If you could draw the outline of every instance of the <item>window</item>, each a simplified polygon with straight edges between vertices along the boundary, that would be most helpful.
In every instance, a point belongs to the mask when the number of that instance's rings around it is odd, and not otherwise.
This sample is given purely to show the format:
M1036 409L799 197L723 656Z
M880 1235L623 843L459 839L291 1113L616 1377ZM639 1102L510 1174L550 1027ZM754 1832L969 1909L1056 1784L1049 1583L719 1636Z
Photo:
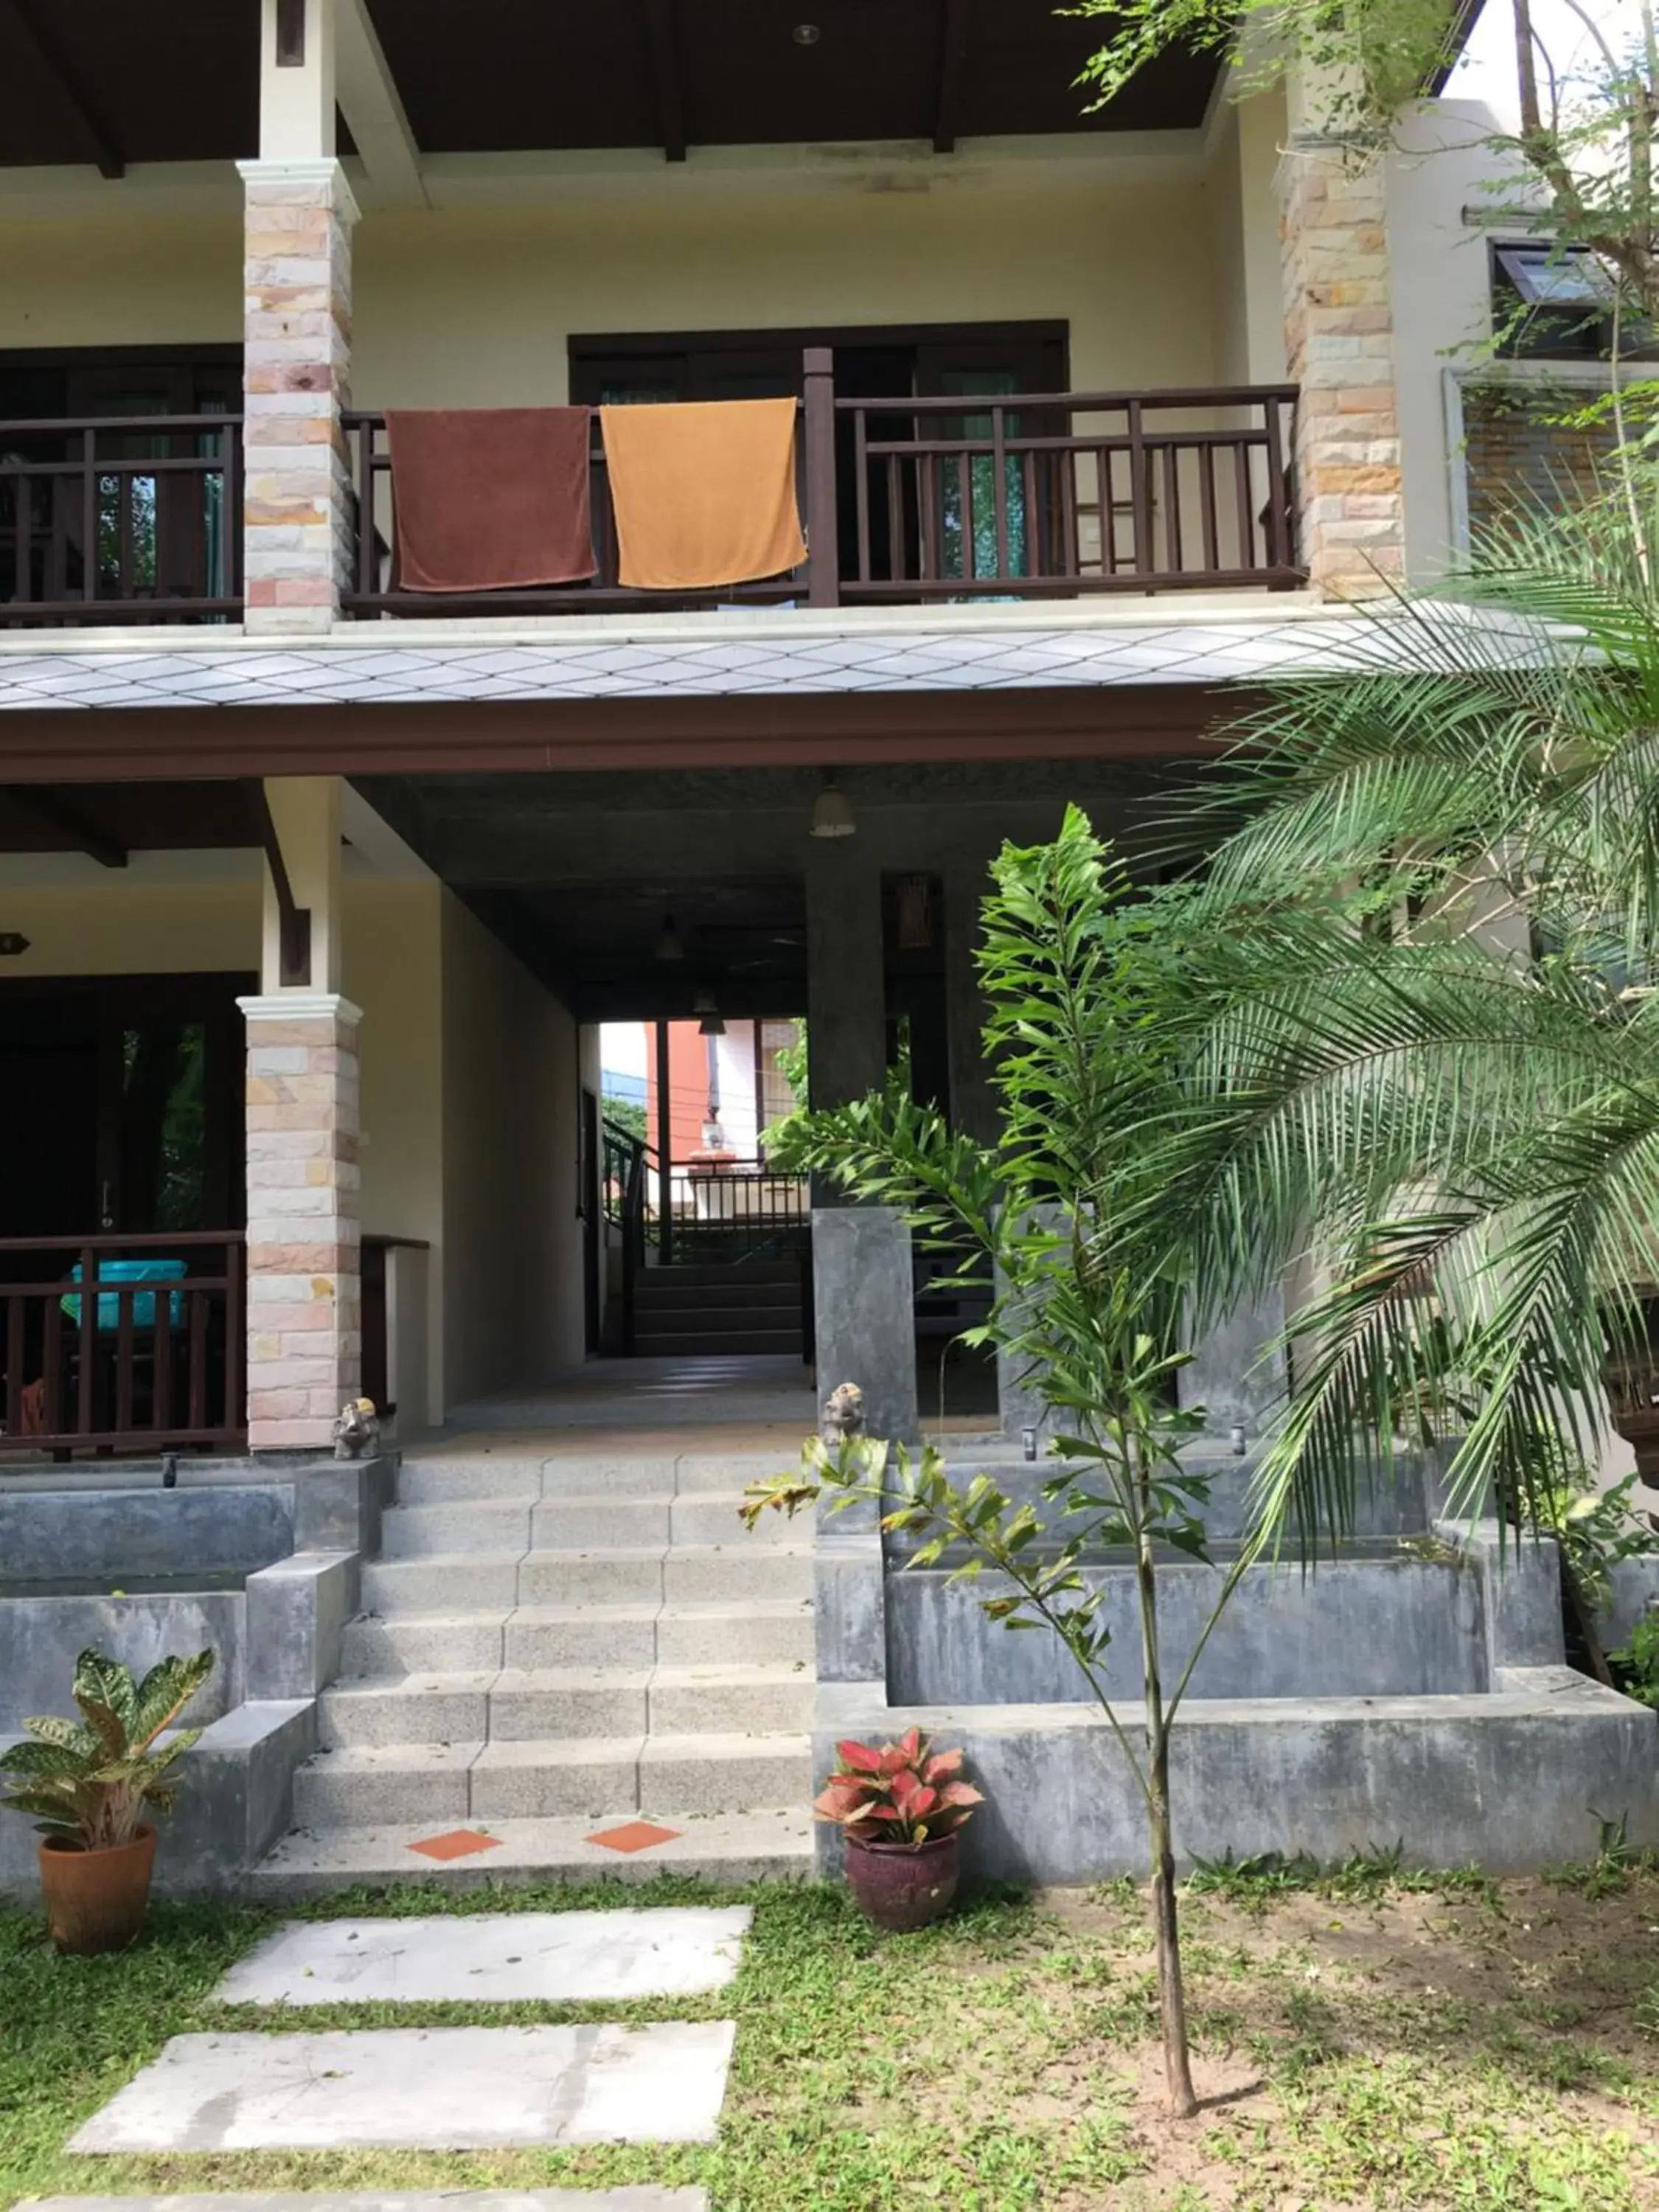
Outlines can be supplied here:
M1495 241L1492 249L1492 307L1498 352L1504 358L1605 359L1612 350L1618 288L1615 275L1601 258L1587 247L1536 241ZM1620 330L1620 351L1644 350L1652 334L1649 326L1627 315Z

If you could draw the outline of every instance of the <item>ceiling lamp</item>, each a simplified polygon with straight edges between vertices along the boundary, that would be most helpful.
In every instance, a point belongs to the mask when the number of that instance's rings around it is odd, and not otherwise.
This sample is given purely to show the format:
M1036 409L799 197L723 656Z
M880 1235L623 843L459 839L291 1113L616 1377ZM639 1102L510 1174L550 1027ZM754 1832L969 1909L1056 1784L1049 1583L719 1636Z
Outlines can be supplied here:
M675 927L672 915L665 914L662 927L656 945L654 956L657 961L666 963L682 962L685 957L684 944Z
M817 45L821 38L820 26L813 22L802 21L794 27L792 34L794 43L804 48L809 48Z
M699 1018L699 1034L706 1037L726 1035L726 1025L719 1012L715 998L712 992L705 990L696 994L693 1000L692 1013Z
M849 800L837 786L833 774L827 774L812 805L809 835L817 838L842 838L855 836L857 829L856 816Z

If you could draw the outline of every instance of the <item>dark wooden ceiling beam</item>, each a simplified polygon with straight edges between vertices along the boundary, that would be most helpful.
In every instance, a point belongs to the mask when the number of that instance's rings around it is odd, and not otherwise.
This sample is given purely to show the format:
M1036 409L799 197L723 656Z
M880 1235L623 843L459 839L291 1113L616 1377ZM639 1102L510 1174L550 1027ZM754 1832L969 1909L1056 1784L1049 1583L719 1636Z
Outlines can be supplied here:
M9 785L311 774L371 775L762 767L988 760L1151 759L1203 754L1227 742L1210 727L1249 713L1261 699L1241 689L1174 684L1020 691L761 696L641 700L265 705L106 710L12 709L0 714L0 774Z
M666 161L683 163L687 158L688 145L684 117L684 88L679 66L673 0L642 0L653 89L658 112L659 134Z
M13 786L5 788L5 801L11 811L55 837L65 839L68 848L82 853L106 869L124 869L129 865L129 850L88 818L81 808L48 791Z
M92 159L105 179L117 179L125 175L125 158L54 38L46 33L24 0L0 0L0 9L8 15L43 72L53 81L77 121Z
M955 150L968 41L968 0L940 0L941 17L939 57L933 124L933 150L943 155Z

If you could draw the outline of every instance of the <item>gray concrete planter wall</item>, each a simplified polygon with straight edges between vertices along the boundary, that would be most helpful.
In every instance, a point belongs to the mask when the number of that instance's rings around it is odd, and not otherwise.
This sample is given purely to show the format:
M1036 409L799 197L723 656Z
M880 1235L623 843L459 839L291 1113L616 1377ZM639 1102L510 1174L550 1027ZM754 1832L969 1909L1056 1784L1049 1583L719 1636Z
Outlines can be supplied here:
M1361 1544L1304 1577L1297 1567L1252 1569L1200 1660L1171 1751L1179 1845L1184 1858L1304 1851L1322 1859L1399 1844L1413 1863L1526 1870L1593 1853L1599 1816L1626 1820L1633 1841L1659 1844L1659 1719L1565 1668L1557 1554L1497 1528L1437 1522L1441 1495L1433 1462L1402 1461L1393 1479L1367 1496ZM967 1752L969 1770L989 1799L964 1832L969 1868L984 1876L1071 1883L1146 1872L1145 1816L1123 1748L1067 1655L1045 1630L1012 1635L979 1610L990 1582L951 1588L944 1569L910 1570L892 1542L823 1516L815 1540L818 1687L814 1731L815 1779L832 1770L838 1739L888 1740L913 1723ZM1103 1560L1083 1571L1103 1589L1115 1638L1107 1674L1117 1717L1132 1742L1141 1737L1139 1635L1128 1567ZM1217 1587L1217 1571L1182 1561L1158 1568L1159 1598L1171 1675L1190 1651ZM1249 1469L1218 1465L1212 1532L1223 1539L1239 1522ZM1619 1620L1634 1619L1647 1600L1649 1562L1615 1584ZM997 1478L1014 1495L1035 1493L1054 1468L1003 1463ZM838 1832L819 1828L820 1863L838 1863Z
M1192 1686L1196 1697L1271 1698L1475 1693L1489 1686L1480 1577L1466 1565L1396 1553L1388 1558L1339 1558L1305 1577L1295 1565L1253 1568L1242 1582L1199 1659ZM1005 1587L997 1577L953 1586L941 1569L894 1574L886 1592L889 1688L896 1704L1026 1704L1086 1700L1089 1690L1068 1651L1047 1631L1014 1633L986 1618L980 1601ZM1224 1570L1182 1562L1159 1569L1158 1589L1166 1669L1173 1680L1186 1665L1222 1587ZM1127 1565L1083 1570L1086 1585L1104 1591L1101 1617L1113 1634L1106 1673L1113 1696L1133 1701L1142 1695L1141 1649L1133 1571Z
M1522 1871L1594 1855L1599 1814L1627 1820L1632 1841L1659 1844L1654 1783L1659 1722L1629 1701L1564 1669L1516 1670L1494 1694L1413 1698L1195 1701L1182 1709L1170 1748L1179 1860L1304 1850L1321 1859L1400 1844L1410 1864ZM961 1745L987 1800L963 1832L966 1867L979 1877L1072 1884L1147 1870L1145 1815L1122 1751L1098 1712L1077 1705L889 1707L858 1685L821 1689L814 1739L815 1770L829 1771L838 1737L882 1738L915 1723L945 1744ZM837 1864L838 1831L819 1827L821 1864Z
M30 1713L70 1714L76 1655L92 1644L142 1674L164 1655L213 1648L219 1664L183 1719L205 1734L182 1763L179 1813L164 1833L156 1871L159 1887L185 1893L234 1887L290 1823L293 1771L316 1746L315 1697L338 1673L343 1626L358 1607L362 1554L379 1543L380 1516L392 1492L393 1462L179 1462L175 1486L164 1484L161 1466L40 1471L0 1478L0 1746L14 1738ZM0 1818L0 1889L32 1895L36 1885L36 1837L23 1818Z

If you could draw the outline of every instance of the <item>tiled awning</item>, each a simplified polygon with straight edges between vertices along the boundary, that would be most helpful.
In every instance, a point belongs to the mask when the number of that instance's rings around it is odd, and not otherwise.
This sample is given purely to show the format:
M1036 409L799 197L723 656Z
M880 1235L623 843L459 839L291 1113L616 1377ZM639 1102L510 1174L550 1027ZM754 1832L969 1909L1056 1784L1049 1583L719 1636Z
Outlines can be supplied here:
M623 699L909 693L1261 682L1279 676L1422 665L1433 656L1430 626L1400 612L1313 608L1267 614L1258 605L1249 617L1193 611L1130 620L1080 608L1076 620L1056 619L1052 611L965 609L902 622L792 611L614 623L562 619L535 630L445 626L439 635L413 624L360 626L280 647L234 634L204 642L199 630L174 638L80 637L51 644L14 637L0 643L0 709L200 708ZM1442 609L1442 617L1480 632L1494 661L1513 665L1548 649L1540 634L1512 621Z

